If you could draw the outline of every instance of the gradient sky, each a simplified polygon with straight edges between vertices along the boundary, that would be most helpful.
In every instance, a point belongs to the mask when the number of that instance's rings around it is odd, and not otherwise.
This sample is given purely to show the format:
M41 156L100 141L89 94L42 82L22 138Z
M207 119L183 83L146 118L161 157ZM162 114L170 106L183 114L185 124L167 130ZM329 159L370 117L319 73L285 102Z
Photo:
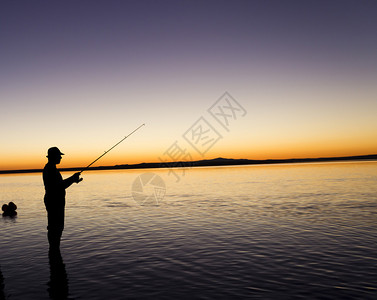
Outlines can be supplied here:
M165 152L175 141L195 159L220 157L255 159L377 154L377 2L355 0L277 1L145 1L141 0L65 1L14 0L0 2L0 138L0 169L43 168L46 152L50 146L57 146L66 154L60 167L85 166L142 123L147 125L102 159L97 165L149 162L167 159ZM204 155L198 154L182 136L200 117L204 117L223 137ZM226 131L206 111L227 90L248 113L244 116L239 116Z

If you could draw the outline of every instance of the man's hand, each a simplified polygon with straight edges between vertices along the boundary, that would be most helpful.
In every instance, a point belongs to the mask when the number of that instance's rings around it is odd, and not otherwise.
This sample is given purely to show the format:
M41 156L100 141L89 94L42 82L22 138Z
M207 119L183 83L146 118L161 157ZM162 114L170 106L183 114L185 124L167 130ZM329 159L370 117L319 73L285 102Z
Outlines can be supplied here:
M78 172L74 174L73 177L74 182L77 183L81 182L83 179L84 178L80 178L80 176L81 172Z

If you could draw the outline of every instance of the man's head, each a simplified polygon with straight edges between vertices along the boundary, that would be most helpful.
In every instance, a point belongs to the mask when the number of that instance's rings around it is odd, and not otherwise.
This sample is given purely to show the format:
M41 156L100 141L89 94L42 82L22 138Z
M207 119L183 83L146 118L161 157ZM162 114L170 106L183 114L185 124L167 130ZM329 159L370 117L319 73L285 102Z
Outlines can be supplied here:
M65 155L56 147L52 147L48 149L48 153L47 155L49 162L56 163L54 164L59 164L61 160L61 155Z

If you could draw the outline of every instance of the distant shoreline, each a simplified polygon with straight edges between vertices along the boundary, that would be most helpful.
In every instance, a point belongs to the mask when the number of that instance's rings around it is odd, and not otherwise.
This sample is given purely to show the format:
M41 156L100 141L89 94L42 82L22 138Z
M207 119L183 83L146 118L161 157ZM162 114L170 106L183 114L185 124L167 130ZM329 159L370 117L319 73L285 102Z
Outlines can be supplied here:
M105 166L91 167L85 171L96 170L108 170L131 169L163 168L178 168L187 167L220 166L243 165L275 164L294 163L317 162L355 161L360 161L377 160L377 154L370 155L351 156L339 157L332 157L310 158L277 159L256 160L242 159L233 159L219 158L207 160L189 161L168 162L154 163L127 164L111 166ZM26 169L22 170L0 170L0 174L38 173L41 173L44 169ZM77 167L73 168L59 168L60 171L80 171L84 169L83 167Z

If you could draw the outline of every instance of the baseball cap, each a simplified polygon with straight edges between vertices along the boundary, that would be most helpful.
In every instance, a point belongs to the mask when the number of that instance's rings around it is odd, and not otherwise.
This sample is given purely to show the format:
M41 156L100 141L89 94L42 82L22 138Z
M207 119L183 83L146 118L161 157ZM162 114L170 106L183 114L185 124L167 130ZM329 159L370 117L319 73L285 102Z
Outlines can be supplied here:
M51 157L55 156L64 155L64 153L63 153L56 147L52 147L48 149L48 152L47 157Z

